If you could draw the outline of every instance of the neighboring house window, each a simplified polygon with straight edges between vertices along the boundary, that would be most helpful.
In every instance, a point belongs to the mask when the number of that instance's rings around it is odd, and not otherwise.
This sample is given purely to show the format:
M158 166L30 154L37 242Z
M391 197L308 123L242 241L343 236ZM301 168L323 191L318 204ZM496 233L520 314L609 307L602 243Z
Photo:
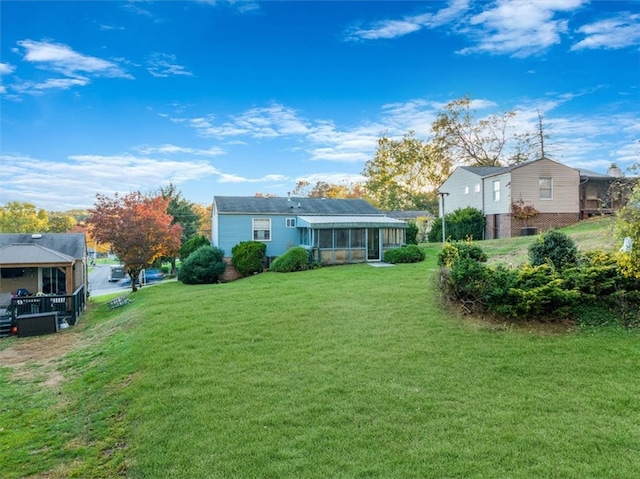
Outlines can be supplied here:
M271 241L271 218L253 218L253 240L258 241Z
M500 201L500 180L497 180L493 181L493 201L496 202Z
M294 218L286 218L286 227L289 228L295 228L296 226L296 219Z
M469 187L467 186L466 185L464 189L464 193L465 195L469 194Z
M475 183L474 191L477 193L481 192L480 191L480 185L478 182L476 185Z
M540 195L540 199L544 199L549 200L553 199L553 178L540 178L539 181Z

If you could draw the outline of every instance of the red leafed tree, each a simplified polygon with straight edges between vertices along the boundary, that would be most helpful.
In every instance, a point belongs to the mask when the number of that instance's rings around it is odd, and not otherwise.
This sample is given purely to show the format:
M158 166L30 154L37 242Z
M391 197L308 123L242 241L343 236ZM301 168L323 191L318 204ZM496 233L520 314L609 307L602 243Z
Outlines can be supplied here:
M160 257L177 257L181 242L181 228L179 224L171 224L173 217L166 212L170 199L164 199L160 196L154 197L145 196L138 192L133 192L121 197L116 193L113 198L98 194L94 208L90 209L86 223L94 239L101 243L109 243L112 250L123 263L130 278L133 292L137 291L135 280L143 269L147 267Z

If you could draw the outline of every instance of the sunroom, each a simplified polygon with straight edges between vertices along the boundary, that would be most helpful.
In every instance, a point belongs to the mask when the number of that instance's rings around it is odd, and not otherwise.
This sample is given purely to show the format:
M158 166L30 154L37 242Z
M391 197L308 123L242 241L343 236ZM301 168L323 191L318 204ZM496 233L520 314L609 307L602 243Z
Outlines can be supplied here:
M407 222L383 216L297 216L297 226L299 237L299 245L310 250L312 260L326 265L365 262L374 262L383 260L385 250L400 247L406 244L406 234Z

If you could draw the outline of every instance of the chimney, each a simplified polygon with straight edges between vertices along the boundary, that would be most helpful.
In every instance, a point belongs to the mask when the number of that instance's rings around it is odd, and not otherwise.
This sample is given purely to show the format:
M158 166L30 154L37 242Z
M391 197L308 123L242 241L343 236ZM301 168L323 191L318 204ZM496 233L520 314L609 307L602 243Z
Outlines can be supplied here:
M291 195L290 197L291 193L289 192L287 192L288 197L287 200L287 201L291 201Z
M613 162L607 171L607 175L610 176L615 177L617 178L622 176L622 172L620 168L614 163Z

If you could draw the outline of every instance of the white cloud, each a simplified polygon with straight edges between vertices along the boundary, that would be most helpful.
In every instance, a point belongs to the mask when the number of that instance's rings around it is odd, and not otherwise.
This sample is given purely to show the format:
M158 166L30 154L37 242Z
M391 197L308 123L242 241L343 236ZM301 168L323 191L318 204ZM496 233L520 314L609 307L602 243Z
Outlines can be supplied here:
M119 65L113 62L96 57L81 54L75 51L66 45L45 41L24 40L16 42L26 50L24 56L24 60L35 64L45 69L49 69L67 76L72 77L78 76L80 73L106 77L126 78L131 79L133 77L122 69Z
M154 53L147 61L147 70L153 77L165 77L178 75L189 76L194 75L183 66L176 63L176 56L174 55L163 53Z
M96 193L112 195L116 192L125 193L132 191L146 192L171 182L178 185L191 180L197 180L220 174L217 169L205 161L173 161L123 154L106 156L102 155L73 155L63 160L55 159L40 159L14 155L1 155L0 181L3 185L3 198L11 198L17 201L30 201L47 210L65 210L75 208L84 208L94 203ZM53 183L57 188L50 188Z
M89 83L89 79L81 77L75 78L52 78L39 83L31 82L23 82L12 85L12 89L19 93L42 94L45 90L56 89L65 90L77 86L84 86Z
M157 146L144 146L136 149L139 153L147 155L156 153L161 154L186 154L198 156L218 156L224 154L225 152L222 148L212 147L206 150L187 147L182 147L169 144Z
M15 69L16 68L12 65L7 63L0 62L0 75L4 75L12 73Z
M617 49L640 44L640 14L632 14L627 12L621 13L616 17L596 22L581 27L576 31L585 35L585 38L571 47L571 50L596 49Z
M222 173L224 174L220 174L219 183L252 183L273 182L277 182L286 181L290 178L283 175L271 174L258 178L249 178L233 174L226 174Z
M495 54L510 54L516 57L524 57L541 52L553 45L560 43L561 35L567 32L568 26L568 20L554 19L559 12L568 12L580 8L587 0L556 0L534 1L512 0L499 0L486 10L469 18L468 27L461 31L476 39L477 45L460 50L459 53L466 54L476 52L483 52Z
M390 39L400 37L420 30L424 28L434 28L446 24L459 18L468 8L469 0L451 0L448 6L434 13L425 13L409 16L405 16L402 20L393 19L378 21L367 27L353 27L344 34L345 41L367 40Z

